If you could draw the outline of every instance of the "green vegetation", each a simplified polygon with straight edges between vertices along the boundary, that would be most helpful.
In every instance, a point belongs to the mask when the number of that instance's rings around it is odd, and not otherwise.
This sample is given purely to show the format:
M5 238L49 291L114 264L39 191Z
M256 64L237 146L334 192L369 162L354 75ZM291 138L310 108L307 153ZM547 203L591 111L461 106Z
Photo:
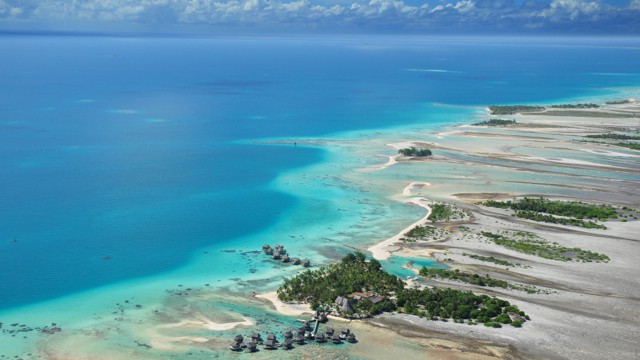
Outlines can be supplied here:
M617 113L602 111L575 110L574 110L550 110L543 112L529 112L524 115L535 115L558 116L581 117L608 118L635 118L639 116L637 114L625 113Z
M478 122L471 125L474 126L505 126L516 125L517 123L515 119L511 120L505 119L490 119L490 120Z
M406 233L405 232L404 237L400 240L408 242L414 242L418 240L427 240L430 238L442 237L448 232L433 226L425 225L418 225Z
M486 206L505 208L509 208L513 210L519 210L545 213L563 216L572 216L578 218L597 218L603 221L609 218L616 218L617 214L614 207L607 205L596 205L573 201L554 201L543 198L525 198L519 200L502 202L500 201L488 200L482 204Z
M544 111L545 107L541 106L521 105L493 105L489 107L492 115L512 115L517 113L526 112L533 112Z
M620 100L606 101L607 106L608 105L618 105L631 103L632 102L628 99L622 99L624 100Z
M551 105L550 108L571 109L580 109L595 108L599 108L600 106L596 104L592 103L580 103L576 104L563 104Z
M585 137L589 138L606 139L625 140L640 140L640 136L632 135L621 134L617 134L609 133L610 134L606 134L588 135Z
M590 228L605 229L607 228L603 225L598 224L592 221L585 221L582 219L597 219L601 221L607 221L607 219L614 219L618 217L618 213L614 207L607 205L598 205L572 201L553 201L542 198L526 198L513 201L500 201L488 200L481 204L486 206L514 210L516 217L537 221ZM557 215L562 217L552 216Z
M481 276L479 275L461 271L457 269L453 270L445 269L432 269L424 267L419 271L419 275L436 278L448 279L466 283L480 286L497 287L508 289L513 289L525 291L529 293L536 293L540 291L534 286L514 284L503 280L489 278L489 275Z
M309 302L314 309L331 306L338 296L345 296L356 292L369 291L385 297L404 288L404 282L397 277L383 271L379 262L374 259L367 261L364 254L358 252L345 256L340 262L314 271L308 270L289 279L285 279L283 283L277 291L278 298L283 301ZM353 305L354 313L368 316L385 311L391 311L395 309L395 305L390 299L386 299L373 305L368 302L359 302Z
M284 281L277 291L278 298L282 301L308 302L315 309L332 307L336 298L340 296L347 296L355 292L370 292L385 298L375 303L368 299L352 302L353 313L337 312L344 316L364 317L387 311L397 311L424 317L435 320L439 319L445 321L451 318L456 322L465 322L469 324L482 323L492 326L514 322L518 325L529 319L526 314L506 301L485 295L476 295L470 292L448 289L405 289L403 281L398 278L383 271L377 260L369 260L361 253L357 252L346 256L338 263L314 271L308 270Z
M451 205L443 203L435 203L430 205L431 209L431 213L428 218L434 222L443 221L447 221L460 219L464 219L467 215L465 212L456 208Z
M640 150L640 144L628 143L621 142L617 143L612 143L611 145L622 147L634 150Z
M513 267L520 266L520 264L518 264L491 256L489 257L479 255L462 253L464 254L463 255L470 257L470 258L486 262L490 262L495 263L495 264L504 266Z
M404 156L409 156L422 157L431 156L432 154L431 150L427 149L417 149L414 147L410 147L412 148L406 148L400 149L399 148L398 153L403 155Z
M426 289L422 290L410 289L405 289L397 292L397 301L398 311L434 320L446 320L452 318L454 322L472 324L482 323L490 327L501 327L501 324L510 324L517 323L513 326L519 327L530 317L507 301L485 295L477 295L472 293L449 289Z
M496 234L484 231L481 234L497 244L512 250L527 254L533 255L548 259L560 261L600 262L607 262L611 259L606 255L578 248L569 248L562 246L557 243L550 243L545 241L533 234L522 232L517 232L502 234Z
M536 212L530 211L518 211L515 213L515 217L536 221L557 224L575 226L587 228L592 229L600 229L605 230L608 228L606 226L596 223L592 221L586 221L578 219L557 217L552 215L542 214Z
M640 150L640 144L627 142L619 142L615 143L609 142L598 141L580 140L583 142L599 144L609 145L621 147L626 148L633 150Z

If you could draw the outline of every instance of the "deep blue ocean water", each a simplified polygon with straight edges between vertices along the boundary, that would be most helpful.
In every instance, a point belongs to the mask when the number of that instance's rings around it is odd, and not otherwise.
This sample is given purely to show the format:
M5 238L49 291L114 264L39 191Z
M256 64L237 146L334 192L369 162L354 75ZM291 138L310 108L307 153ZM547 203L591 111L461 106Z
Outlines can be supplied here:
M349 130L393 127L418 122L434 103L481 106L492 104L546 102L608 94L613 87L632 87L640 85L640 42L636 39L541 39L368 37L187 39L36 37L0 37L0 292L0 309L31 303L123 280L162 272L182 265L194 251L209 244L222 242L263 229L297 203L294 197L271 190L268 184L280 173L323 160L323 152L300 146L255 145L246 140L285 137L324 136ZM437 119L441 123L460 119Z

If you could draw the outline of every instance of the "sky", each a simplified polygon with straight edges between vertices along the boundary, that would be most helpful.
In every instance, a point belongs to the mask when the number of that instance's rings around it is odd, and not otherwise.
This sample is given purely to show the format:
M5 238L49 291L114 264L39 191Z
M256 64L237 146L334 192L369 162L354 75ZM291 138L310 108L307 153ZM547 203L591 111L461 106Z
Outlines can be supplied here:
M73 31L120 30L173 31L177 29L205 32L228 31L317 32L396 33L428 33L547 34L597 34L640 35L640 0L0 0L0 30L54 30Z

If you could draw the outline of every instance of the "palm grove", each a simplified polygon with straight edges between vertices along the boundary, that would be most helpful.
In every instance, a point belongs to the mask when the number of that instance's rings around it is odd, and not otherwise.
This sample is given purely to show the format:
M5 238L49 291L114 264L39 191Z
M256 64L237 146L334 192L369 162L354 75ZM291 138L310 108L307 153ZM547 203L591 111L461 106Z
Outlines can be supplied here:
M401 279L382 270L380 263L376 259L368 260L364 254L357 252L347 255L338 263L315 270L308 270L284 281L277 293L279 300L287 302L300 302L309 303L313 309L332 310L341 316L352 318L361 318L392 311L412 314L434 320L445 320L452 319L456 322L465 322L469 324L483 323L487 326L500 327L503 323L519 327L528 317L515 306L506 301L485 295L476 295L471 292L449 289L425 289L405 288L405 284ZM352 294L361 292L374 293L377 299L375 303L367 298L362 298L357 301L350 299L350 312L335 306L335 300L340 297L348 297Z

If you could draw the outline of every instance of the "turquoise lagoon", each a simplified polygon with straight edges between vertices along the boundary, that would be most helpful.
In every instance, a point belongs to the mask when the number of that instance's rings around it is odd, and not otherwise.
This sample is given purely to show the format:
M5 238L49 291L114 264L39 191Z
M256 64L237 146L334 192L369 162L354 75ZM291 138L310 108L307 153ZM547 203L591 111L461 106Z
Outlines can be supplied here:
M153 314L166 313L165 321L204 316L222 321L253 320L260 329L285 329L296 322L243 299L250 293L274 290L283 276L292 276L301 269L274 262L258 252L263 243L284 244L293 256L310 258L316 267L389 237L424 215L422 210L390 199L410 181L420 179L445 186L477 189L487 185L479 180L450 184L447 169L435 166L429 175L400 166L402 171L371 171L369 176L353 176L382 165L394 150L371 138L402 140L452 124L473 122L487 104L565 102L596 97L615 98L640 83L640 54L635 39L553 39L377 37L295 38L291 37L183 39L7 36L1 38L0 80L0 272L0 322L34 327L58 323L70 334L119 328L118 334L87 345L86 351L104 351L122 346L138 349L132 335L158 323ZM54 344L34 331L15 337L0 333L0 354L8 356L21 355ZM409 275L401 266L409 260L422 266L425 259L391 259L384 267L402 277ZM516 191L526 185L511 183L514 175L498 170L491 175ZM233 331L193 331L192 335L227 338ZM187 299L199 305L184 314Z

